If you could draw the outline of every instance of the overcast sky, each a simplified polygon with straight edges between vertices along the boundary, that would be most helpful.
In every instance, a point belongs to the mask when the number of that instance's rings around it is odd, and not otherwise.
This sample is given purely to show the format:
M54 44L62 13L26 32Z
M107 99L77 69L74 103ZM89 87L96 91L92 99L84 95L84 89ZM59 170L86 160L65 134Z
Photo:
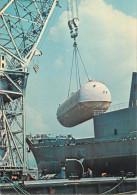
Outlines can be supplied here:
M79 26L79 36L77 40L78 46L80 51L88 73L92 80L104 82L111 92L112 100L112 104L127 103L129 99L132 72L136 70L137 62L136 64L137 30L137 0L81 0L79 7L79 17L80 21ZM39 49L44 53L41 57L35 57L31 65L26 98L26 124L27 134L31 132L33 135L38 133L47 134L58 135L62 134L63 135L71 134L75 137L88 137L94 135L93 126L93 121L91 120L72 128L66 128L60 125L60 124L56 118L56 112L59 104L67 98L71 66L73 47L73 41L70 37L69 30L67 24L66 4L61 0L60 3L63 8L57 8L53 14L51 21L39 45ZM81 78L83 85L87 80L85 74L81 66L80 70L81 72ZM39 65L39 70L37 74L34 72L32 67L35 63ZM73 76L72 81L73 86L75 89L75 79Z

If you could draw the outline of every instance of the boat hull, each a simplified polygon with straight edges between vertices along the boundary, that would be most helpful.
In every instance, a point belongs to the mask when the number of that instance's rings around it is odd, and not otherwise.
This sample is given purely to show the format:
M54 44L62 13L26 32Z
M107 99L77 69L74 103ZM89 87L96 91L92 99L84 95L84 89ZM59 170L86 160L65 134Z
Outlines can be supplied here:
M93 170L94 174L99 175L101 175L101 173L106 172L112 175L120 175L120 171L130 172L134 172L135 175L136 173L136 166L137 148L136 141L135 139L129 140L118 140L106 141L98 142L94 140L94 143L84 143L84 139L83 138L83 143L74 145L68 145L52 147L40 147L40 145L35 144L35 146L31 144L31 149L33 153L37 163L39 169L45 171L45 173L56 173L56 174L61 172L61 163L70 158L73 159L80 159L84 158L83 164L85 169L89 168ZM91 142L93 141L92 139Z

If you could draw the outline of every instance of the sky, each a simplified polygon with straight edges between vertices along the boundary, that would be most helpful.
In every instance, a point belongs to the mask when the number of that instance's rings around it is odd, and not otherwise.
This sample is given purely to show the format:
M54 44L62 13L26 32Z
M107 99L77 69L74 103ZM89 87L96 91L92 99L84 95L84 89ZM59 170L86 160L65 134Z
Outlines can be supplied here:
M79 4L79 35L77 39L77 44L88 73L91 80L100 81L104 82L109 89L112 97L112 105L123 103L127 104L129 99L132 74L133 71L136 71L137 63L137 39L137 0L81 0ZM60 3L62 7L56 9L46 30L40 43L38 48L42 51L43 55L39 57L35 57L30 66L30 72L26 94L25 104L26 110L26 128L27 134L31 133L34 135L38 133L41 134L50 134L54 136L59 135L66 135L71 134L75 137L89 137L94 136L93 120L92 119L73 128L65 128L57 121L56 114L58 105L66 100L68 93L70 74L72 61L73 45L73 41L70 37L69 30L67 24L67 14L65 1L61 0ZM88 81L82 67L80 64L81 79L83 84ZM73 74L72 81L72 87L75 92L76 89L75 77ZM36 74L33 69L34 64L39 64L39 70Z

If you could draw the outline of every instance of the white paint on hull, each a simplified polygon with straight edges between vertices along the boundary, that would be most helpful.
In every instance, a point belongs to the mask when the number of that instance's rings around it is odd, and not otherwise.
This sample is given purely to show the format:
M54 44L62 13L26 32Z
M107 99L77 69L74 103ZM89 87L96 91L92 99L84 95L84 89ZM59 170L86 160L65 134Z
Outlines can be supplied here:
M60 105L57 111L57 117L59 121L63 126L67 127L71 127L75 126L92 118L93 118L95 109L96 110L102 110L105 112L108 108L111 102L111 95L107 87L101 82L90 81L84 85L76 92L69 97L65 102Z

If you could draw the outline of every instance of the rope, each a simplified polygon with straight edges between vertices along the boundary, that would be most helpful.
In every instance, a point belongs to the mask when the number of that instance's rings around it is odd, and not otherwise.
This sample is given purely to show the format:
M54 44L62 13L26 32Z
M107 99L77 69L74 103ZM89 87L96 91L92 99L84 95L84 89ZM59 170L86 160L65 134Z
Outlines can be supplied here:
M11 180L7 177L3 177L3 179L2 177L0 181L4 181L3 180L7 181L14 190L19 194L30 195L30 193L29 193L22 188L18 185L16 184ZM12 184L13 184L13 185L12 186ZM21 192L21 193L20 194L20 192Z
M76 71L77 77L76 75L77 81L77 90L79 86L80 88L81 86L80 75L78 62L77 49L75 47L75 61L76 67Z
M30 195L30 193L29 193L19 186L15 184L13 185L20 190L24 195Z
M43 40L45 41L41 41L40 45L39 43L39 47L40 49L43 45L43 43L44 45L47 40L47 37L52 25L53 25L53 23L57 17L58 13L59 13L59 9L55 9L54 13L54 17L53 17L51 22L51 18L49 21L47 25L46 31L44 37L43 35ZM55 12L56 12L56 13L55 14Z
M68 21L73 19L76 18L74 17L79 18L78 7L78 0L67 0L67 10L68 14L67 12L68 17Z
M78 63L78 56L77 58L77 65L78 69L79 81L79 85L81 88L81 86L80 73Z
M15 191L19 194L21 193L9 182L7 181L9 180L6 180Z
M79 54L83 67L85 71L86 75L88 79L89 82L90 80L87 72L83 61L80 53L78 48L77 46L77 50Z
M70 3L69 5L69 0L67 0L67 16L68 22L71 18L70 17L70 12L69 14L70 10L70 5L69 7Z
M69 85L68 96L69 98L71 84L72 74L73 68L73 66L74 62L73 64L74 58L74 50L73 53L72 64L71 68L70 79Z
M124 177L121 182L120 180L120 183L119 183L115 186L109 190L103 193L101 193L103 194L101 195L106 194L110 192L116 188L125 181Z
M76 0L76 12L77 18L79 18L78 5L78 0Z
M116 194L118 195L122 195L135 193L137 192L137 190L136 191L132 191L120 193Z
M80 58L80 59L82 63L84 70L88 79L89 82L88 72L87 74L87 72L83 61L81 55L77 46L76 39L76 38L78 35L78 19L79 15L78 10L78 0L67 0L67 4L68 18L68 25L70 30L71 38L75 39L74 40L74 44L73 45L74 49L73 52L72 63L70 77L69 87L68 94L68 98L69 96L71 83L72 77L72 73L74 64L75 64L76 72L76 82L77 90L80 86L81 87L80 70L79 70L78 53ZM75 17L74 19L74 15L75 13ZM71 10L71 14L70 12Z
M76 74L76 79L77 91L78 89L78 66L76 56L77 56L76 52L76 48L74 48L75 52L75 59L74 57L75 61Z
M75 18L74 17L74 9L73 4L73 0L69 0L71 1L70 7L71 5L71 19Z
M89 77L87 72L83 61L81 55L77 46L77 44L75 41L73 46L74 46L72 61L72 63L70 77L69 85L68 96L69 97L71 85L72 75L73 70L73 66L75 65L76 71L76 81L77 91L81 86L80 72L79 68L78 55L79 54L80 59L84 69L85 73L87 77L88 81L90 81Z

